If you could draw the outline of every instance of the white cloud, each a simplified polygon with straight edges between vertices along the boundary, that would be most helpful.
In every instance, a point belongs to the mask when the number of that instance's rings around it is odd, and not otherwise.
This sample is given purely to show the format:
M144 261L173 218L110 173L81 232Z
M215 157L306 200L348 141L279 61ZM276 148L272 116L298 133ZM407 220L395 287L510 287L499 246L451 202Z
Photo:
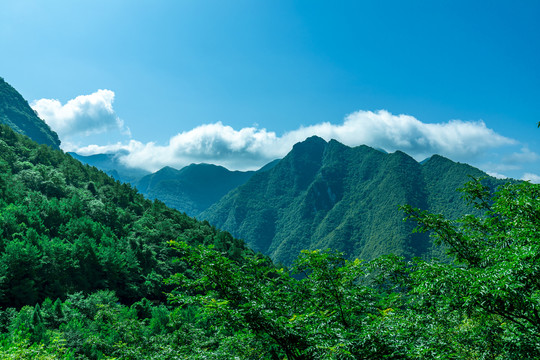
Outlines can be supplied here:
M536 161L540 159L540 155L534 152L530 151L527 147L523 147L520 152L515 152L507 156L503 157L502 162L507 164L526 163L531 163Z
M51 99L44 99L36 100L31 103L31 107L38 112L39 116L55 131L59 134L61 140L68 142L71 137L79 135L86 136L101 133L112 130L119 130L128 135L129 130L125 127L123 121L118 117L113 108L113 103L115 94L112 90L99 90L89 95L82 95L75 98L62 105L59 100Z
M507 179L508 177L508 176L495 172L487 171L487 174L498 179Z
M535 174L531 173L525 173L522 178L522 180L526 181L530 181L531 183L540 184L540 175Z
M92 145L77 149L78 153L85 155L125 151L129 154L119 157L127 166L143 168L153 172L164 166L169 166L180 168L191 163L206 162L222 165L232 169L254 169L263 165L269 160L284 156L288 151L284 151L278 144L280 140L275 133L252 127L235 130L231 127L218 123L202 125L189 131L180 133L172 137L167 145L163 146L153 142L145 143L133 140L126 144L119 143L112 145L100 146Z
M420 160L436 153L461 161L468 161L480 155L486 150L516 143L515 141L500 135L490 129L481 121L466 121L454 120L444 123L434 124L424 123L409 115L394 115L386 111L358 111L347 116L341 124L323 123L300 128L278 136L274 132L254 126L236 130L219 122L203 125L173 136L167 145L161 145L151 142L146 144L133 140L126 144L118 144L103 146L93 145L76 149L80 154L91 154L123 150L129 153L120 158L126 165L154 171L166 165L179 168L194 162L207 162L222 165L231 169L252 169L260 167L269 161L286 155L295 143L305 140L308 136L317 135L327 140L335 139L349 146L355 146L364 144L390 151L401 150Z
M342 124L336 125L325 123L304 128L292 132L287 135L292 136L298 140L314 134L322 137L328 140L332 138L350 146L365 144L370 146L382 148L387 151L402 150L415 157L421 159L436 153L454 158L463 158L470 159L487 149L515 143L514 140L504 137L487 128L483 121L470 121L452 120L448 122L435 124L424 123L412 116L406 115L394 115L386 111L382 110L377 112L365 111L358 111L347 116Z

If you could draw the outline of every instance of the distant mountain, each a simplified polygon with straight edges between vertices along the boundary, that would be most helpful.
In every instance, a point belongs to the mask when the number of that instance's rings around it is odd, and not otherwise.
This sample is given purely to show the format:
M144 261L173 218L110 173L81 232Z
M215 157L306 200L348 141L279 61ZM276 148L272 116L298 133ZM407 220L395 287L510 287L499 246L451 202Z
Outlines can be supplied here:
M6 124L19 133L27 136L38 143L48 145L55 149L59 149L60 141L57 134L41 119L38 116L23 97L10 85L0 76L0 123Z
M149 199L157 199L174 208L191 216L197 216L211 205L215 203L230 191L246 182L256 171L232 171L220 166L209 164L192 164L179 170L169 167L165 167L154 173L138 168L127 167L120 160L122 153L100 154L85 156L71 152L71 156L85 164L96 167L116 179L134 186ZM262 172L270 169L280 161L274 160L256 172Z
M129 183L133 185L141 178L151 173L139 168L132 168L125 165L119 160L119 156L123 153L105 154L98 154L86 156L72 152L68 152L69 155L85 164L95 167L103 171L117 180Z
M150 199L158 199L167 205L184 212L191 216L196 216L221 199L225 194L248 181L255 172L251 171L232 171L220 166L208 164L192 164L179 170L167 166L155 173L145 176L134 184L140 192ZM258 171L267 171L278 162L272 162Z
M470 179L468 175L482 177L488 175L477 169L436 155L421 164L401 151L389 154L364 146L350 148L334 140L327 142L316 136L295 145L290 153L269 171L253 175L249 181L231 192L200 215L200 217L244 240L255 250L265 253L276 261L289 264L302 249L331 248L345 252L348 256L371 259L383 254L393 253L409 257L435 254L427 234L412 234L414 223L402 221L404 215L397 207L407 204L434 212L441 212L451 217L471 211L461 200L457 189ZM485 180L493 186L502 182L490 177Z

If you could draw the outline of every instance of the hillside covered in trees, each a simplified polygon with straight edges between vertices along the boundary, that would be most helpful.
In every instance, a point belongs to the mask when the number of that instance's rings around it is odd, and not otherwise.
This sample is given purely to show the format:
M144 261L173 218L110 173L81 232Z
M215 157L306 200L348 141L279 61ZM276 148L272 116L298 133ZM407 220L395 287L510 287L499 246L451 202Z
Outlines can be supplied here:
M1 249L0 268L2 280L0 298L0 305L19 306L33 304L46 298L64 297L70 292L104 289L114 290L123 302L132 302L140 298L163 299L163 279L182 269L181 263L172 263L173 252L167 244L168 240L189 239L194 242L223 245L238 257L245 248L241 241L233 241L229 234L220 232L206 223L201 223L158 202L147 201L128 184L122 184L96 169L83 165L68 155L44 145L39 145L16 133L5 125L1 128L0 177L0 209ZM221 239L226 239L223 244L218 244Z
M13 325L13 321L24 321L11 317L20 308L19 316L25 316L26 307L42 303L50 312L54 301L58 311L54 325L65 323L58 318L62 301L73 299L88 303L90 314L96 313L98 304L109 300L112 305L121 304L130 305L144 300L149 310L152 303L165 304L166 294L174 288L163 281L172 275L188 271L188 265L181 261L174 261L177 252L169 246L168 241L186 241L190 243L212 245L230 254L230 258L240 260L243 252L251 252L238 240L206 223L199 222L175 210L168 208L161 202L147 200L129 185L120 183L97 169L83 164L60 151L36 143L5 125L0 125L0 306L3 310L0 317L3 331L15 331L11 325L22 331L35 328L30 323L38 321L29 314L28 323ZM77 328L83 328L82 318L76 318ZM77 308L77 316L82 316L83 310ZM100 299L97 303L92 303L96 297ZM97 291L100 295L90 296Z
M246 182L255 172L253 171L232 171L220 166L208 164L192 164L179 170L168 167L163 168L155 173L146 176L137 181L135 185L138 190L149 199L158 199L173 208L179 209L191 216L196 216L220 199L231 190Z
M476 168L435 155L421 164L401 151L388 154L366 146L348 147L334 140L327 142L317 137L312 137L301 143L296 144L289 154L268 171L256 174L247 182L231 192L203 213L200 217L244 240L252 248L270 256L274 261L291 264L301 250L334 249L345 253L348 258L374 259L379 256L392 253L410 258L417 256L443 256L438 247L433 247L427 235L412 233L415 223L402 221L403 215L398 206L407 204L454 218L472 211L461 200L455 190L473 177L484 178L483 183L493 188L504 182L491 177Z
M48 145L59 150L60 142L57 134L42 120L38 116L23 97L10 85L4 79L0 77L0 124L6 124L16 131L29 137L38 143Z

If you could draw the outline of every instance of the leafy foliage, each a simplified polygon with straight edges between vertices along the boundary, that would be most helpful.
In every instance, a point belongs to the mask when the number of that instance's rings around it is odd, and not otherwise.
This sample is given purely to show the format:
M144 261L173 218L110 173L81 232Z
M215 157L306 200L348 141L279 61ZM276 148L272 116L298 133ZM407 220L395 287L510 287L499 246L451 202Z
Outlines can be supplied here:
M467 184L466 193L469 201L485 212L483 217L464 216L457 221L450 221L442 217L407 207L405 208L410 217L419 222L421 231L431 231L438 241L448 246L450 253L456 258L456 265L442 264L433 261L419 263L417 271L413 275L418 284L415 290L420 296L440 299L441 306L461 311L469 316L491 322L492 330L504 337L504 346L521 354L525 351L538 355L540 351L540 318L538 313L540 286L538 279L540 252L539 234L540 224L540 186L527 183L510 184L500 189L495 196L491 197L489 189L477 181Z
M210 244L219 243L230 250L231 256L239 258L247 250L242 242L225 235L208 224L199 222L167 207L159 201L147 201L129 185L115 181L97 169L85 166L62 152L43 145L39 145L13 131L5 125L0 125L0 258L0 306L20 307L26 305L33 305L46 299L65 298L67 294L81 291L87 293L101 289L114 290L123 303L132 303L144 297L156 300L165 300L164 291L171 290L161 281L174 273L186 271L186 263L172 263L175 251L166 244L170 240L186 240L194 244Z
M404 207L410 218L419 222L419 231L430 231L438 242L446 245L455 263L416 259L410 261L394 256L385 256L369 262L346 260L341 254L329 251L303 251L290 271L269 266L263 260L250 256L243 265L230 260L211 248L174 242L195 271L194 276L178 275L171 280L181 287L171 298L184 306L200 305L211 322L219 339L210 353L250 358L286 359L472 359L527 359L540 357L539 285L538 276L540 213L540 186L528 183L506 184L493 197L488 187L475 180L465 186L465 197L484 213L480 216L466 215L454 221L408 206ZM238 348L230 347L230 343L243 344Z

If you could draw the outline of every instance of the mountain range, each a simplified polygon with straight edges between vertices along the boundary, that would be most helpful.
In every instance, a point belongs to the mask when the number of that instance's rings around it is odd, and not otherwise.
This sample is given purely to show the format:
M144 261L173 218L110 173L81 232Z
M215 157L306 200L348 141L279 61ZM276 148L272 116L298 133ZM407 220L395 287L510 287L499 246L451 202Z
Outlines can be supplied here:
M68 152L69 155L83 163L98 168L117 180L129 183L133 185L141 178L151 173L142 169L129 167L123 164L119 159L122 154L121 152L112 154L101 154L89 155L87 156L78 154L74 152Z
M425 234L413 233L414 223L403 221L404 215L399 206L406 204L453 218L475 210L464 204L456 190L473 177L482 179L493 188L502 182L469 165L454 162L441 156L435 155L420 163L401 151L388 154L367 146L349 147L333 140L329 142L317 137L311 137L293 147L292 151L269 171L253 175L246 183L232 191L200 215L200 219L205 219L219 228L229 231L235 236L244 239L251 248L269 255L274 261L289 264L304 249L330 248L345 252L350 258L374 259L380 255L392 253L410 258L416 256L439 256L443 253L431 244L429 237Z
M156 199L191 216L195 216L244 240L254 250L268 255L275 261L289 265L302 249L330 248L344 252L349 257L372 259L384 254L392 253L410 258L416 256L441 256L444 252L433 246L427 234L413 233L414 224L403 221L404 214L398 207L407 204L452 218L474 211L463 202L456 190L472 177L481 178L493 189L502 182L469 165L454 162L436 154L420 163L403 152L388 153L367 146L349 147L334 140L328 142L315 136L295 145L285 158L274 161L257 171L231 171L219 166L208 164L193 164L179 170L167 167L151 174L143 170L130 168L124 165L117 154L103 154L84 156L73 153L69 155L82 162L99 168L118 180L128 182L147 198ZM60 142L57 135L36 115L21 95L2 79L0 85L0 119L19 133L27 135L37 142L58 148Z
M96 167L114 178L123 182L127 182L134 186L145 196L150 199L158 199L167 205L191 216L196 216L218 201L230 191L243 184L257 172L267 171L277 164L279 160L274 160L256 171L231 171L221 166L203 163L199 164L192 164L178 170L167 166L151 174L143 169L131 168L123 164L120 160L120 154L100 154L85 156L70 152L71 156L85 164Z

